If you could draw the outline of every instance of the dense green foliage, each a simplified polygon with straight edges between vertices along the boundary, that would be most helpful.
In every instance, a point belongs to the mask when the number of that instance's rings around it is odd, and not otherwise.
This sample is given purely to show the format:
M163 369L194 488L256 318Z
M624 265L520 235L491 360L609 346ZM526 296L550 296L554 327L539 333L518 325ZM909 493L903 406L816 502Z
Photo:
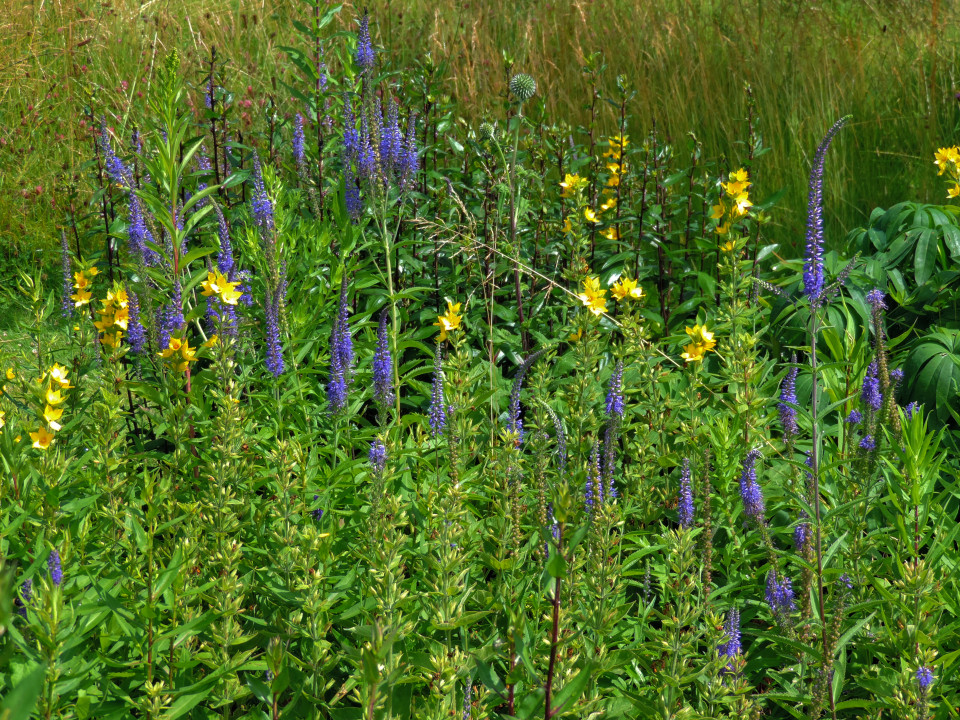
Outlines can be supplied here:
M338 7L296 26L299 42L286 51L301 80L287 89L300 113L245 127L222 65L214 59L199 83L187 82L176 52L163 56L132 137L90 109L87 159L65 214L61 268L19 267L8 298L21 343L0 347L0 461L0 718L537 718L952 717L959 701L960 583L955 573L960 499L954 416L960 358L955 314L960 232L955 209L902 202L849 233L850 252L822 253L821 190L828 141L814 155L806 258L770 242L766 231L782 194L758 181L768 154L748 92L741 162L731 163L698 142L635 129L630 80L616 77L613 132L574 131L538 101L537 78L516 72L497 121L470 125L434 99L437 79L430 62L396 73L366 32L335 33ZM831 115L814 121L839 147L849 129Z

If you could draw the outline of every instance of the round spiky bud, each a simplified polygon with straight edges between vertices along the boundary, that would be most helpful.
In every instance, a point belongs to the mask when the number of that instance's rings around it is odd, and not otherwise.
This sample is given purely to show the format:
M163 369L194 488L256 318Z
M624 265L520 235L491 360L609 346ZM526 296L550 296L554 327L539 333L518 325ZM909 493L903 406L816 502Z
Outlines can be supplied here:
M531 99L536 93L536 81L529 75L523 73L519 73L512 78L509 84L509 88L514 97L521 102L525 102Z
M494 139L496 134L496 128L495 124L488 122L482 122L479 127L479 136L482 141L490 141Z

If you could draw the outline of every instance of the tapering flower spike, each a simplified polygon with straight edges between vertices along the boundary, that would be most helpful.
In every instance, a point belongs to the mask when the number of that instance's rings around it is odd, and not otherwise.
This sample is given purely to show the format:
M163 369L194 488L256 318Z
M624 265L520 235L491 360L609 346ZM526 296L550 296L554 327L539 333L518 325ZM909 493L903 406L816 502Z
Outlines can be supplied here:
M803 278L803 291L814 308L821 306L824 300L825 280L823 261L823 176L826 153L835 135L849 121L851 116L845 116L837 121L827 132L817 149L812 163L809 186L805 260Z
M678 508L679 520L681 527L689 528L693 525L694 517L694 509L691 480L691 468L689 458L685 458L683 462L678 503Z

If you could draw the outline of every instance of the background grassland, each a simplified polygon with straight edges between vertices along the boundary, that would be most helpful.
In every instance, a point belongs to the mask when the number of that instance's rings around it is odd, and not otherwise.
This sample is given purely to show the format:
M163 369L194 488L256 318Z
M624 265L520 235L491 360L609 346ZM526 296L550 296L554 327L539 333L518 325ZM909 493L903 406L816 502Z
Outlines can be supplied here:
M872 208L907 199L941 202L946 190L932 163L933 149L956 141L960 108L956 99L960 3L910 0L832 2L672 0L472 1L367 0L376 36L393 66L410 67L428 53L446 77L443 86L455 113L469 121L501 118L509 64L536 77L551 121L588 122L592 77L582 71L588 55L602 51L606 67L597 84L603 129L612 129L616 111L602 99L615 97L615 76L624 74L637 92L629 107L632 136L640 137L656 122L682 155L690 151L692 131L708 157L725 157L731 166L745 161L747 99L743 83L750 83L756 101L757 127L770 151L753 170L758 198L786 189L767 234L793 252L802 243L809 158L826 128L839 116L852 113L855 121L834 146L826 180L827 235L835 246L849 229L862 223ZM248 138L264 130L268 95L288 114L293 108L283 82L298 82L280 47L301 43L291 21L312 18L311 4L297 0L116 0L112 2L36 0L5 8L0 28L0 237L8 254L53 244L70 200L71 180L79 181L75 204L81 208L87 197L79 167L93 154L89 136L80 126L85 109L107 116L111 125L123 130L148 91L156 58L175 46L183 53L187 76L200 85L211 46L231 62L227 79L238 98L253 101L247 111ZM337 21L340 29L352 26L361 8L346 4Z

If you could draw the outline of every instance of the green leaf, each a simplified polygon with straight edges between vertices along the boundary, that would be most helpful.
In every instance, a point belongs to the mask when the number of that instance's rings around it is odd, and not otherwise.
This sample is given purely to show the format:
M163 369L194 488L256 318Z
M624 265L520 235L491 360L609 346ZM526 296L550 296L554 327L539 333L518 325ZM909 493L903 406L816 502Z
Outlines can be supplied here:
M44 684L46 669L45 665L39 665L24 677L20 681L14 688L7 693L0 704L0 717L4 720L29 720L36 705Z

